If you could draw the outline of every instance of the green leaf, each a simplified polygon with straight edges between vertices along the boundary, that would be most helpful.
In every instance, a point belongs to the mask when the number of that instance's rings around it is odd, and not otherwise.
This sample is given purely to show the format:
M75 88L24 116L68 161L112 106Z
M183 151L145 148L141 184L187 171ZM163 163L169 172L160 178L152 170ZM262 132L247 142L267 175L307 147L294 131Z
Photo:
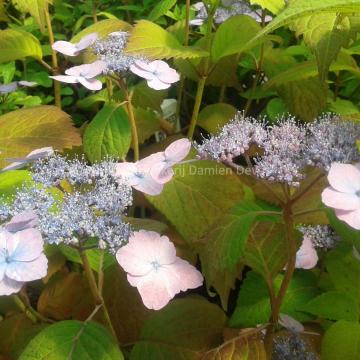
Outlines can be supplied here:
M221 128L232 119L234 118L238 110L233 106L229 104L223 103L218 103L216 104L209 105L203 108L199 114L198 119L197 125L201 127L210 133L214 134L218 133Z
M292 27L296 32L297 35L303 35L305 43L313 50L316 56L318 67L320 81L325 82L330 65L337 57L342 46L346 46L350 39L351 33L350 22L349 18L335 12L333 13L321 13L303 17L293 22Z
M42 50L39 41L36 37L29 33L21 30L7 29L0 31L0 63L6 62L14 60L23 59L27 57L32 57L36 59L42 59Z
M135 345L130 356L130 360L157 360L161 359L182 360L194 360L199 358L199 353L221 343L223 328L225 324L226 317L220 308L200 298L183 299L173 300L168 306L152 315L145 324L140 339Z
M134 112L138 131L138 139L140 144L144 143L144 142L158 131L160 131L160 120L158 116L155 111L151 110L146 110L142 108L134 108Z
M69 260L76 263L83 264L79 254L77 250L66 245L62 244L58 246L62 254ZM86 251L89 261L91 268L95 271L99 271L100 260L101 256L102 250L96 249L91 249ZM113 265L116 261L115 257L110 254L105 252L102 266L104 270Z
M159 18L164 15L176 4L176 0L160 0L157 4L152 10L149 15L148 18L149 21L155 21Z
M232 327L253 327L259 324L267 323L271 315L270 300L266 283L264 279L257 273L252 271L247 274L239 293L236 308L228 323ZM297 271L294 275L287 291L281 308L281 312L289 315L300 321L307 321L311 318L301 310L302 306L320 293L316 287L317 279L315 275L307 271ZM279 290L283 278L283 274L277 276L274 282L275 288Z
M7 21L9 20L6 14L5 7L5 0L0 0L0 21Z
M277 14L283 9L285 5L285 1L283 0L250 0L250 4L254 4L259 5L263 8L266 9L275 14Z
M334 12L350 14L355 12L360 11L360 5L358 0L323 0L319 1L315 0L298 0L294 1L291 1L267 26L248 42L243 47L247 49L257 45L259 40L266 35L283 26L287 25L293 21L298 19L303 16L321 12ZM243 51L241 48L239 52Z
M46 13L48 10L48 4L52 4L52 0L12 0L12 2L19 11L23 13L30 13L30 15L34 17L35 21L37 22L42 33L45 33L46 27Z
M131 139L131 129L127 113L121 105L117 104L106 104L97 114L85 131L84 138L84 151L89 159L89 160L93 162L102 160L105 156L112 156L116 158L121 158L125 157L130 147Z
M166 185L162 193L157 197L146 196L149 201L172 223L186 242L191 243L204 236L211 227L223 214L227 210L240 201L243 195L243 189L241 181L229 168L211 161L197 161L197 162L174 166L175 175L171 182Z
M121 20L117 19L108 19L99 21L89 26L78 33L71 39L71 42L78 42L82 38L87 35L93 33L97 33L100 38L104 37L112 32L121 31L128 31L131 29L131 25Z
M26 183L31 182L31 175L28 171L22 170L15 171L7 171L3 173L0 173L0 193L1 199L5 198L6 199L10 199L16 192L16 190Z
M249 42L261 29L260 25L252 18L246 15L236 15L238 16L233 16L220 25L215 34L211 50L211 55L214 62L217 62L221 58L230 55L239 53L247 42Z
M300 308L304 311L320 317L332 320L338 320L357 321L359 318L359 303L357 299L347 293L339 291L330 291L322 294L311 300Z
M29 343L19 358L19 360L32 360L47 359L56 360L73 359L104 360L123 360L124 358L116 343L103 326L93 322L83 322L70 320L68 321L62 321L48 327L42 331L35 337Z
M146 109L151 109L156 111L161 112L161 104L163 100L167 97L167 90L155 90L149 87L145 81L141 81L133 87L133 95L132 102L135 107Z
M360 324L357 322L339 321L332 325L326 332L322 342L322 348L321 352L323 360L354 360L360 358Z
M234 268L237 265L244 253L249 236L253 226L256 221L277 221L280 216L274 215L266 215L266 211L276 211L277 209L268 205L247 200L243 200L234 207L216 222L215 226L211 230L206 236L203 242L205 248L201 250L201 257L213 265L214 271Z
M327 254L325 262L326 267L330 277L334 285L336 290L344 292L349 294L355 298L359 300L360 298L360 262L354 257L353 252L353 247L350 245L342 243L337 246L336 249L332 250Z
M155 59L170 58L194 58L208 56L208 52L195 48L182 46L174 36L155 23L145 20L139 20L133 29L125 50L130 54L140 54L146 57Z
M271 282L273 278L277 275L279 271L283 269L287 260L287 249L285 225L274 222L261 222L261 217L256 219L257 221L252 228L249 234L249 238L247 242L242 262L251 267L256 272L263 276L267 281ZM281 220L276 218L273 220Z
M4 159L22 157L26 155L31 151L38 148L50 146L59 151L68 148L81 145L81 138L78 131L73 125L70 116L57 107L44 105L30 108L22 109L10 112L4 115L0 116L0 147L2 152L0 154L0 168L8 164Z

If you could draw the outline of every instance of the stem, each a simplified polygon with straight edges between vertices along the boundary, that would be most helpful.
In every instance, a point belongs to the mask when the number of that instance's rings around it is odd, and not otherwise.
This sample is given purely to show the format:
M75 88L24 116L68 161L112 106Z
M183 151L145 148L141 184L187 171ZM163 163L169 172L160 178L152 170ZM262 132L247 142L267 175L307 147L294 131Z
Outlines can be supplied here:
M90 290L94 299L96 306L101 305L103 310L104 317L110 331L115 339L117 339L116 333L113 327L106 305L98 288L96 280L92 270L90 266L89 260L85 251L79 249L79 253L81 258L84 270L89 284Z
M192 140L194 133L197 122L199 112L202 101L205 85L209 72L210 61L210 57L204 58L203 67L203 71L199 80L198 83L194 106L189 128L188 133L188 138ZM205 37L206 39L206 43L205 50L210 51L212 40L211 35L212 33L213 19L216 7L215 7L209 15L207 23L207 29Z
M286 267L285 274L278 293L275 299L271 302L272 306L271 323L267 331L266 336L264 341L268 354L271 358L273 342L273 338L274 332L277 326L282 304L293 275L295 269L296 257L296 241L294 235L294 229L293 216L291 208L291 201L289 201L284 208L283 214L283 218L286 228L286 233L288 256L288 261ZM270 296L271 299L271 293Z
M197 122L199 112L202 101L207 76L202 76L198 82L198 85L196 94L194 107L192 116L189 129L188 132L188 138L192 140Z
M252 104L253 99L252 98L253 94L260 79L262 71L262 67L264 58L264 44L262 44L261 47L261 49L259 61L256 65L256 75L253 82L251 90L251 96L247 101L244 111L244 115L245 117L248 113Z
M53 71L52 67L43 60L41 59L37 59L37 60L39 63L40 64L47 70L52 73L53 73Z
M126 105L128 112L130 122L132 131L132 136L134 155L134 160L135 162L139 160L139 143L138 134L135 117L132 104L132 99L133 93L128 93L128 90L126 90L126 96L127 100Z
M97 15L97 8L98 4L97 0L94 0L93 5L92 14L93 18L93 22L96 23L98 22Z
M223 103L225 99L226 91L226 85L222 85L220 89L219 98L219 103Z
M185 76L181 73L180 84L179 82L177 101L176 118L175 131L177 131L181 128L180 121L180 115L183 98L183 95L185 83ZM190 26L189 27L190 17L190 0L186 0L186 4L185 27L184 46L188 46L189 42Z
M54 36L49 12L48 7L47 7L45 11L45 14L48 32L49 40L51 48L54 43ZM54 81L54 91L55 105L60 108L61 108L61 87L60 82L56 81ZM58 72L58 65L57 56L55 50L51 49L52 63L52 68L54 73L57 74Z
M52 321L43 316L28 304L27 304L21 299L19 295L13 295L12 297L15 303L18 307L33 323L42 322L51 323Z

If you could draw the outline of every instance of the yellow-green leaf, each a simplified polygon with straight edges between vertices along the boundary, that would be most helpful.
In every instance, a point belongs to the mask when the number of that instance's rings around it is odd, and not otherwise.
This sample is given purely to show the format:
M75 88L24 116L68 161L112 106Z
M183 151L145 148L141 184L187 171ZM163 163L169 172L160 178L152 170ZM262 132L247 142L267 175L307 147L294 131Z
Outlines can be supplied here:
M4 0L0 0L0 21L7 21L8 19L7 14L6 16L5 6L5 2Z
M52 146L57 150L64 150L62 149L81 145L81 138L78 131L73 125L70 116L55 106L46 106L35 107L13 111L1 116L0 117L0 146L1 150L0 159L0 168L8 164L4 159L24 156L34 149L48 146Z
M253 4L259 5L263 8L268 10L275 14L277 14L283 9L285 5L285 1L283 0L250 0L250 3Z
M21 30L8 29L0 31L0 63L21 59L28 57L32 57L38 59L42 59L42 50L39 41L36 37L29 33Z
M48 4L52 4L52 0L12 0L13 3L18 10L23 13L30 13L30 15L34 17L35 21L37 22L42 33L44 33L46 28L46 13L48 10Z
M131 27L129 23L116 19L106 19L93 24L84 29L75 35L71 40L71 42L78 42L82 38L87 35L93 33L97 33L100 37L104 37L112 32L121 31L129 31Z
M154 23L146 20L140 20L133 29L126 48L126 52L130 54L140 54L150 58L158 59L165 58L190 58L203 57L208 55L208 52L192 47L186 47L180 44L176 38L170 33Z
M297 0L296 1L292 1L280 12L276 18L272 21L261 31L247 43L243 47L247 49L257 45L259 41L259 39L268 34L281 27L289 24L293 21L303 16L321 12L329 12L334 11L334 12L350 14L360 11L360 2L356 0Z

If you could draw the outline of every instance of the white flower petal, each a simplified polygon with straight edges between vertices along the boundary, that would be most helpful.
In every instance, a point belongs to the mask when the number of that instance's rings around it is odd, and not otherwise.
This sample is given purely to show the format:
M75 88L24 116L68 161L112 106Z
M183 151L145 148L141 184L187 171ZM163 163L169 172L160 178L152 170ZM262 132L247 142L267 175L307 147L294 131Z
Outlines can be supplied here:
M172 84L165 83L158 79L159 78L155 78L151 80L146 81L149 87L155 90L161 90L168 89L171 85Z
M102 85L101 81L100 81L96 79L88 79L81 77L79 77L79 82L85 87L90 90L100 90L102 89Z
M37 229L32 228L16 232L12 236L8 241L8 248L10 257L14 261L31 261L39 257L43 250L44 243L41 234ZM10 250L9 244L14 244Z
M337 191L331 187L327 187L322 193L322 202L326 205L335 209L350 210L360 209L360 197L354 194L346 193Z
M165 306L169 303L173 296L169 292L166 285L162 272L151 272L149 275L141 277L134 277L130 275L127 275L127 279L132 286L136 286L139 292L141 297L144 304L148 309L159 310Z
M4 227L7 231L11 232L15 232L30 228L33 228L38 226L38 218L36 214L32 211L25 211L23 212L18 214L13 217L10 222L6 223Z
M38 258L34 260L29 262L19 261L13 261L9 263L5 271L6 277L10 278L10 279L22 282L32 281L40 279L46 276L47 273L48 261L45 255L41 254Z
M23 282L19 282L8 278L5 276L1 282L0 280L0 296L7 296L16 293L18 293L21 289L24 283Z
M66 41L56 41L52 46L52 48L56 51L68 56L76 56L79 54L79 50L77 49L76 45Z
M315 267L318 261L318 256L316 251L310 239L306 237L304 237L302 244L299 250L297 251L296 256L296 263L295 267L297 268L308 269Z
M96 33L92 33L85 36L76 44L76 48L80 51L85 49L94 43L98 38L98 34Z
M340 192L349 193L354 193L360 190L360 170L356 166L349 164L333 163L330 168L328 176L328 180L331 186L336 190Z
M78 77L76 76L58 75L54 76L48 76L51 78L55 80L60 82L71 83L78 83Z
M360 209L354 211L350 211L340 210L336 209L335 212L336 216L341 220L347 223L348 225L357 230L360 230Z

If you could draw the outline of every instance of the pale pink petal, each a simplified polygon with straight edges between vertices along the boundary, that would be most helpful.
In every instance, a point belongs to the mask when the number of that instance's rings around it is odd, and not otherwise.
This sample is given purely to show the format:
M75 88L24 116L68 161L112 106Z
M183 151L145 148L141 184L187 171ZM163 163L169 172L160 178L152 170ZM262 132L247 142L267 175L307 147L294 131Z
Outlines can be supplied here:
M360 209L360 197L354 194L346 193L337 191L330 187L327 187L322 193L322 202L326 205L333 208L345 210L351 210Z
M22 282L32 281L40 279L46 276L47 273L48 261L45 255L41 254L39 257L34 260L29 262L23 261L13 261L9 263L5 271L6 277L10 278L10 279Z
M150 70L145 67L146 63L140 62L141 61L137 61L132 65L130 67L130 71L138 76L147 80L151 80L155 78L156 78L154 74Z
M9 254L14 261L31 261L37 258L42 253L44 244L41 234L37 229L32 228L26 229L14 233L7 243L8 245Z
M37 86L37 83L35 82L31 82L23 80L19 81L18 82L18 83L20 86L31 87Z
M5 276L1 282L0 280L0 296L7 296L16 293L20 291L24 283L23 282L19 282L8 278Z
M164 162L160 162L162 163L157 163L151 168L150 173L151 176L157 183L164 184L168 182L173 178L174 174L174 172L172 168Z
M69 42L65 41L56 41L52 46L52 48L56 51L68 56L77 56L79 53L79 51L75 45Z
M132 275L142 275L147 274L150 270L154 269L154 263L161 265L170 264L176 261L176 249L166 236L161 236L157 232L141 230L134 233L129 239L129 243L118 250L117 257L118 262L124 269L124 270Z
M318 261L318 256L316 251L310 239L306 237L304 237L302 244L296 255L296 263L295 267L297 268L308 269L315 267Z
M158 153L151 154L151 155L144 158L137 162L137 165L138 169L145 173L149 173L152 167L157 164L161 163L165 161L165 153L163 152L156 152Z
M36 214L32 211L24 211L14 216L4 227L7 231L11 232L15 232L30 228L33 228L38 226L38 218Z
M106 67L106 63L105 62L101 60L98 60L90 64L85 64L88 65L88 66L86 70L83 74L83 77L88 78L88 79L93 78L99 75L104 71Z
M139 171L136 163L128 162L124 162L120 163L117 163L116 166L115 175L124 179L128 180L130 186L138 185L141 181L141 176L137 176L137 173L139 173Z
M76 76L58 75L54 76L48 76L51 78L55 80L60 82L71 83L78 83L78 77Z
M165 280L162 273L153 271L149 275L141 277L134 277L128 274L127 278L130 284L137 287L141 297L144 304L148 309L159 310L168 304L168 303L172 298L168 291Z
M192 5L192 6L196 11L200 11L201 9L205 8L205 4L202 2L198 2Z
M174 295L180 291L185 291L189 289L194 289L202 286L204 279L201 273L193 266L186 261L179 258L178 257L173 264L169 265L165 265L164 273L165 273L167 284L170 294Z
M163 188L163 184L157 182L149 175L138 184L133 186L135 189L148 195L154 196L158 195L162 192Z
M162 73L160 73L158 77L162 82L170 84L177 82L180 80L180 76L175 69L169 68L166 72Z
M356 166L349 164L333 163L330 168L328 176L328 180L331 186L336 190L341 192L350 193L354 193L360 190L360 172Z
M94 43L98 38L98 34L96 33L92 33L85 36L76 44L76 48L80 51L85 49Z
M79 82L85 87L90 90L101 90L102 88L102 82L96 79L88 79L81 77L78 78Z
M188 139L184 138L173 142L165 149L165 155L167 162L171 162L173 164L180 162L187 157L190 151L191 147L191 143Z
M335 209L335 213L338 218L343 221L347 223L348 225L357 230L360 230L360 209L353 211L348 211Z
M51 147L45 147L37 149L36 149L29 153L26 157L28 159L33 161L34 160L42 159L42 158L50 156L53 154L54 154L54 149ZM16 159L15 160L16 162Z
M204 24L204 19L200 19L200 18L198 19L194 19L189 22L190 25L195 26L200 26Z
M300 333L304 332L305 329L303 325L298 321L290 316L289 315L280 313L279 318L279 323L285 328L293 332Z
M27 163L27 161L23 161L21 162L16 162L12 163L9 165L3 168L2 168L0 172L2 172L7 171L20 169L24 167Z
M162 81L157 78L153 78L155 79L149 80L147 82L148 86L153 89L155 90L159 90L168 89L171 85L167 83L162 82Z
M4 277L7 264L5 256L5 252L0 251L0 281L2 281Z

